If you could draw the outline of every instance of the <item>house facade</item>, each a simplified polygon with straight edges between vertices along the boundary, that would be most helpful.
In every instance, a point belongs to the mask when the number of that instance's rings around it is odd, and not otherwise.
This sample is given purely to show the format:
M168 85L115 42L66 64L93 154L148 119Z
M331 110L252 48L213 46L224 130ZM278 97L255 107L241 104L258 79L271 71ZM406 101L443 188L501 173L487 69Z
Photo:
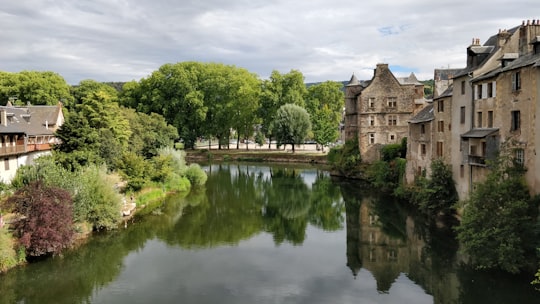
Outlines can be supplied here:
M403 78L396 78L390 70L387 64L377 64L373 78L369 81L359 81L354 75L346 87L345 96L345 129L346 139L358 138L360 151L363 161L369 163L379 159L381 146L398 143L408 135L408 120L421 109L425 102L423 89L424 85L417 80L414 74Z
M57 143L57 139L54 135L55 131L63 124L64 118L61 104L54 106L13 106L10 102L5 106L0 106L0 155L2 162L0 165L0 178L2 182L9 183L11 182L18 168L23 165L31 165L35 159L43 155L50 154L53 145Z
M528 21L509 30L501 30L482 45L476 37L467 49L467 67L454 74L451 88L433 101L433 117L429 144L432 148L431 160L425 158L417 152L419 148L411 145L427 140L428 136L420 132L418 125L427 123L418 118L411 120L409 135L410 148L408 152L407 174L406 178L410 184L419 173L418 166L429 166L432 160L441 158L452 167L452 173L460 199L467 198L476 183L483 181L489 172L489 161L494 159L502 152L512 155L515 161L526 168L525 178L533 195L540 193L540 158L537 154L540 136L536 130L540 117L539 100L540 84L540 21Z

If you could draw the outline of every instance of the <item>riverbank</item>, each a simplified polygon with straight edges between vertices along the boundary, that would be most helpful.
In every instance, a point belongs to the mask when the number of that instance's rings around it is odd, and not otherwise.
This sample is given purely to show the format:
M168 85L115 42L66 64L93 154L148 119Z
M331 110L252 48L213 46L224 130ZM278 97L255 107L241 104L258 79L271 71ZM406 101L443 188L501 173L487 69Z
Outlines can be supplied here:
M220 162L225 161L250 162L273 163L296 163L327 164L326 152L322 152L317 150L314 144L298 145L293 153L291 147L287 145L286 149L268 149L267 146L260 147L255 145L249 145L247 150L245 144L241 144L240 149L232 148L222 148L221 150L215 145L210 147L206 146L201 146L193 150L186 150L186 156L185 158L187 162L201 162L216 161Z

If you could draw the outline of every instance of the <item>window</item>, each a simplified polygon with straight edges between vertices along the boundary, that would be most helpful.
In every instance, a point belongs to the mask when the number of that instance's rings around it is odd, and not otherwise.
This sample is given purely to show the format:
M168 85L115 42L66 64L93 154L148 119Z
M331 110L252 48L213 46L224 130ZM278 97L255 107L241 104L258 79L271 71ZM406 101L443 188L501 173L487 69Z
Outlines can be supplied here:
M421 134L425 134L425 124L421 124L421 131L420 129Z
M395 134L390 134L389 136L389 140L390 142L394 142L396 138Z
M444 112L444 100L440 100L437 102L438 108L438 112Z
M520 165L518 166L523 166L525 162L524 157L524 149L520 149L519 147L519 149L515 149L515 164Z
M420 150L422 156L425 156L426 154L426 144L421 144L420 146L421 150L421 152Z
M369 108L374 108L375 106L375 99L374 97L370 97L368 100L368 104Z
M465 93L465 81L461 81L461 94L464 95Z
M437 155L438 157L442 157L443 155L443 142L439 141L438 143L437 141Z
M460 165L460 177L463 178L464 176L465 171L464 169L464 165Z
M375 124L375 116L371 115L369 117L369 126L374 126Z
M395 115L389 115L388 118L388 125L391 126L396 126L397 124L397 116Z
M370 133L368 134L369 144L375 144L375 133Z
M478 85L474 88L476 89L477 99L482 99L482 85Z
M397 106L397 98L395 97L388 97L387 102L388 107L391 108L396 108Z
M477 112L477 126L478 128L482 128L483 115L482 112Z
M476 156L477 154L477 152L476 145L471 145L470 148L470 155Z
M493 82L491 82L487 84L487 97L489 98L493 97Z
M520 129L520 111L511 111L511 131L515 131Z
M513 91L517 91L521 89L521 81L520 72L518 71L512 74L512 89Z
M493 111L488 111L487 124L488 129L493 127Z
M463 124L465 123L465 108L463 105L460 109L460 123Z
M11 170L10 169L9 162L9 158L4 158L4 169L7 171Z
M444 132L444 121L439 121L438 120L437 125L438 132Z

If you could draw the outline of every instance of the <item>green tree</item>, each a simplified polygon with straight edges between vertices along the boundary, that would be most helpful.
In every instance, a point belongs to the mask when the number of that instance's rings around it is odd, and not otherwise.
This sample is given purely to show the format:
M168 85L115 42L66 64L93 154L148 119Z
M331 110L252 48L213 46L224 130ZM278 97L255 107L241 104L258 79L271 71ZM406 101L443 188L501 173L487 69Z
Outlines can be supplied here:
M293 153L295 150L295 145L303 143L303 142L311 128L311 125L309 115L306 110L299 106L292 104L285 104L278 109L276 116L272 124L272 135L274 133L279 145L284 144L291 144Z
M432 219L441 213L444 214L451 214L455 212L455 204L458 200L458 196L454 181L452 177L452 173L450 165L445 164L441 159L436 159L431 164L431 175L429 179L421 178L417 181L418 186L413 189L412 199L418 206L421 211Z
M83 80L77 85L72 88L72 94L77 104L83 103L86 99L91 98L95 94L102 96L104 100L118 102L118 91L111 86L107 84L87 79L89 80Z
M276 115L277 111L282 105L288 104L294 104L303 107L305 106L305 101L304 99L307 93L302 73L296 70L292 70L286 74L280 74L278 71L274 70L271 74L269 79L262 82L260 105L258 115L262 121L262 132L270 139L269 146L272 139L276 135L272 134L272 123Z
M308 92L306 100L306 108L311 117L312 129L315 141L322 146L327 146L331 143L335 142L339 137L339 125L342 119L342 115L344 103L344 96L341 83L330 81L308 87Z
M72 104L73 98L70 92L70 87L66 82L63 77L53 72L47 71L43 72L37 71L23 71L16 73L4 72L0 71L0 101L4 106L10 98L15 97L14 103L20 105L25 105L29 103L33 105L55 105L59 102L63 102L68 107Z
M468 253L473 264L478 268L483 269L498 268L511 273L519 272L523 267L528 266L529 257L534 256L535 244L534 226L536 222L536 217L538 212L536 204L532 203L523 175L523 171L516 168L513 162L506 155L502 155L490 165L491 170L485 181L476 185L476 189L471 194L465 205L461 225L457 227L458 236L464 251Z
M123 109L125 117L128 120L131 131L131 135L129 141L128 150L149 159L157 155L160 148L162 148L173 145L174 140L178 139L178 132L175 127L167 123L163 116L155 113L146 114L141 112L137 112L132 109Z
M139 110L144 110L147 114L152 112L160 114L166 119L168 123L176 127L180 137L184 142L185 148L193 148L198 137L204 133L204 124L208 109L204 102L204 93L199 86L202 74L204 73L203 64L195 62L184 62L180 63L163 65L148 77L140 81L140 88L136 88L130 84L131 90L129 93L130 98L136 97L140 93L140 100L137 102L126 97L126 103L137 104Z
M69 247L72 243L74 233L73 226L72 200L70 194L65 190L53 187L49 187L38 181L22 188L16 191L14 195L8 198L6 204L11 211L24 216L20 220L15 222L13 226L16 234L19 238L20 243L25 247L27 256L37 256L60 253L62 249Z

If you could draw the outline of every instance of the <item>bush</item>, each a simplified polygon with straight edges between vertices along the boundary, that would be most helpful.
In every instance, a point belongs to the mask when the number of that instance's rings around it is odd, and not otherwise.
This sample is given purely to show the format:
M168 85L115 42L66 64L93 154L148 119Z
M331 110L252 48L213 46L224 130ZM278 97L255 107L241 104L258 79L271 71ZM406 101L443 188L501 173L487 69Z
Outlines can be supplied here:
M401 144L389 144L384 146L383 146L381 150L381 156L383 161L388 161L386 162L393 160L393 159L401 157L401 151L402 147Z
M537 236L535 232L535 228L538 210L538 202L530 197L529 192L522 173L508 166L508 162L500 158L491 165L491 171L483 183L479 183L466 202L461 224L457 228L458 236L463 248L469 255L476 268L483 269L498 268L511 273L516 273L528 266L535 254Z
M208 177L204 171L198 164L191 164L187 169L185 173L186 178L189 180L192 186L197 187L203 186L206 182Z
M74 202L74 217L77 222L88 221L96 230L105 229L114 229L120 220L121 214L121 196L114 188L114 182L110 180L106 173L106 167L101 167L91 166L80 172L77 181L77 187L75 191Z
M4 228L0 228L0 273L23 263L24 263L25 259L24 248L22 247L16 248L16 243L11 234Z
M27 256L38 256L52 254L58 254L61 250L70 246L74 235L72 203L70 194L65 190L58 188L45 186L43 183L38 181L30 184L16 191L6 202L6 206L13 212L23 217L12 225L19 240L21 245L25 247Z
M455 204L458 200L458 196L452 174L451 167L443 162L440 158L431 162L431 175L429 179L422 177L418 178L413 192L411 190L411 201L416 204L421 212L431 217L436 217L439 213L448 214L452 214L455 210Z
M361 158L358 144L359 145L357 136L354 136L352 140L347 140L343 146L338 148L331 148L327 156L327 160L332 167L340 171L346 175L351 175L358 170L358 166L359 166L361 162Z

